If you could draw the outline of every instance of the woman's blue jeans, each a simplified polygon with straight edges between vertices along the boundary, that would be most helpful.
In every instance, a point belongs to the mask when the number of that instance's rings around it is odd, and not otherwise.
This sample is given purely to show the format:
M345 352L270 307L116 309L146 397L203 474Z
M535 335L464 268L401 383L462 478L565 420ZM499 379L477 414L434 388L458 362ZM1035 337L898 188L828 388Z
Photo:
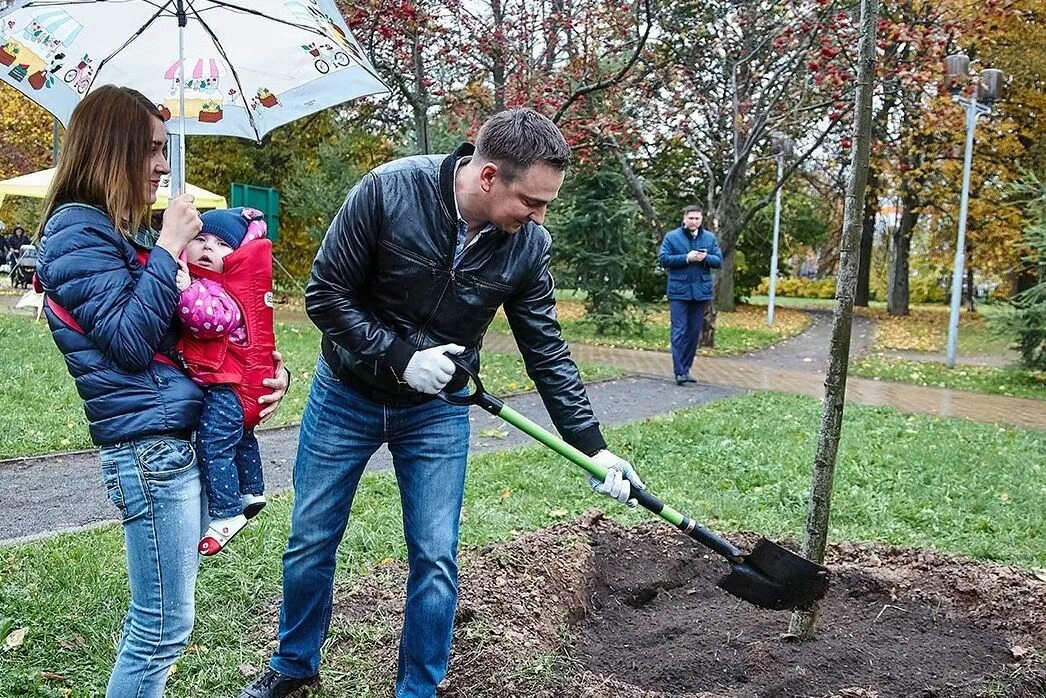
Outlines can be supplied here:
M283 601L280 618L279 648L269 665L281 674L301 678L318 674L321 650L331 619L336 550L346 529L353 498L368 460L384 442L389 446L400 491L409 570L396 685L397 698L431 698L447 670L458 591L457 547L469 438L468 408L435 400L411 407L387 407L366 398L339 382L321 357L302 418L294 476L295 497L290 538L283 560Z
M124 534L131 599L106 694L107 698L161 698L170 668L188 642L194 620L194 590L199 564L197 548L203 525L201 482L194 449L187 440L166 436L148 438L101 448L101 463L103 479L109 498L120 511Z

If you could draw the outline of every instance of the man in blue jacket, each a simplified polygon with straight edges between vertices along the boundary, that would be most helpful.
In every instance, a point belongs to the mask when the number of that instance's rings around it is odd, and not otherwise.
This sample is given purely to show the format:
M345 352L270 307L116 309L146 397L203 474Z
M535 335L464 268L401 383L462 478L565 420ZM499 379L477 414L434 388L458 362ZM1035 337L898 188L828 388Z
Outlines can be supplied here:
M703 213L699 206L688 206L683 211L682 225L666 234L662 243L659 256L660 265L668 272L667 293L670 304L671 330L671 346L675 379L678 386L696 380L689 374L701 334L705 311L713 295L712 269L721 267L722 255L714 234L702 227Z

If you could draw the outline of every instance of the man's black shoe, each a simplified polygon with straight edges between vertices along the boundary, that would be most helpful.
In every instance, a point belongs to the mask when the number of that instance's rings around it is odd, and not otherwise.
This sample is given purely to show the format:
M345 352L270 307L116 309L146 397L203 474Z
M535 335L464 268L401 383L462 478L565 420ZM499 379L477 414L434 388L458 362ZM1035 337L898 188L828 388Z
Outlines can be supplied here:
M687 376L684 374L676 374L675 379L677 385L683 385L687 382Z
M270 667L266 667L262 674L243 690L239 698L303 698L314 695L319 691L320 685L319 675L306 678L293 678L281 674Z
M697 382L695 378L693 378L691 374L687 373L685 376L686 382L695 383Z

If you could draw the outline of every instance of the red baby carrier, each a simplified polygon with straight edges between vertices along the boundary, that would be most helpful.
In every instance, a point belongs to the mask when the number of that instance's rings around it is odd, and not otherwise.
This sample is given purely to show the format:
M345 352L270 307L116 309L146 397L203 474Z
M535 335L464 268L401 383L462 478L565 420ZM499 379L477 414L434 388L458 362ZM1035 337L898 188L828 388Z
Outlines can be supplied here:
M247 242L224 258L224 272L215 272L190 264L189 269L192 275L217 282L234 299L241 311L246 332L246 341L243 345L231 342L228 337L202 339L183 334L178 346L190 374L197 383L204 385L230 384L243 406L245 430L258 426L260 413L265 406L258 403L258 398L273 391L261 382L274 376L273 288L272 242L263 238Z

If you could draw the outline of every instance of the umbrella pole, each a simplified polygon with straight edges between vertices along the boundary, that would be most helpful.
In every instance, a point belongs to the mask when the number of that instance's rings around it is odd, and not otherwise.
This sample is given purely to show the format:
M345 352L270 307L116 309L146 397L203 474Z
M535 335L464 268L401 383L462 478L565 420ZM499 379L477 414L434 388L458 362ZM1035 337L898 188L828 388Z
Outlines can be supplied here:
M178 21L179 43L179 118L177 158L175 175L172 179L172 197L180 195L185 192L185 101L184 32L187 21L187 17L184 6L184 0L176 0L176 9Z

